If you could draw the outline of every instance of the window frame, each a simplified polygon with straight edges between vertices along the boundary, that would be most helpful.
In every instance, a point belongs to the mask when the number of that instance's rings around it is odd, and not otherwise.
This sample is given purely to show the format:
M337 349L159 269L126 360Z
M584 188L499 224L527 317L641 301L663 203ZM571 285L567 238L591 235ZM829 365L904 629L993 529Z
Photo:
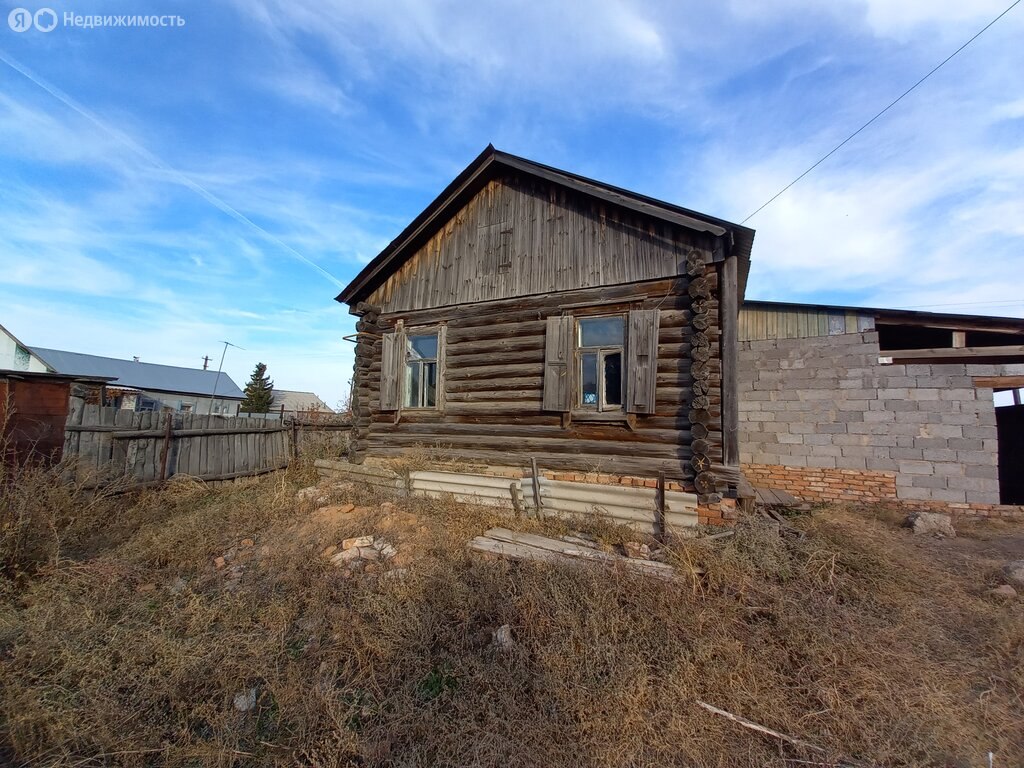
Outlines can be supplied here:
M574 331L573 340L575 375L572 413L576 415L609 418L623 417L625 412L627 361L626 350L627 346L628 316L620 311L614 313L587 315L574 317ZM599 319L618 318L622 320L622 344L616 345L584 346L582 342L582 322ZM620 358L620 403L616 405L606 403L605 358L611 354L618 354ZM588 354L597 354L597 380L598 398L596 404L587 404L583 402L583 357Z
M411 328L405 327L404 332L405 343L402 353L401 373L399 397L399 411L435 412L441 410L442 370L441 360L444 353L443 346L443 333L438 325L429 327ZM417 402L425 402L425 393L426 380L424 373L426 365L433 363L435 372L434 395L434 405L407 405L406 377L407 367L411 362L415 362L419 370ZM434 336L436 345L435 356L431 358L416 358L411 360L409 355L412 338Z

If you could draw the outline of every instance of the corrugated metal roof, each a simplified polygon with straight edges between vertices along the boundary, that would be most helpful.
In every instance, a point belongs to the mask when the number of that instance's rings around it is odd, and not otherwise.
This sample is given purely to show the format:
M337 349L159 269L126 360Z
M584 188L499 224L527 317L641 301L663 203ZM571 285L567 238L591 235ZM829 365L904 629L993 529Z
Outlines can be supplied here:
M115 385L145 390L209 396L213 394L217 371L186 368L125 360L44 348L32 348L33 352L42 358L59 373L82 376L95 376L116 379ZM216 387L216 396L227 399L242 399L245 395L226 373L222 373Z

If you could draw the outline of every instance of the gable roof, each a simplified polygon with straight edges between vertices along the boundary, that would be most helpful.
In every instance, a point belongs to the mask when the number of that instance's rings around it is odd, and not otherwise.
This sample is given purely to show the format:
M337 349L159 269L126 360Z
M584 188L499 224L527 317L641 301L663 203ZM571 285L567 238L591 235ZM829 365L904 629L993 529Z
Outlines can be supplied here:
M217 382L217 371L186 368L118 359L52 349L32 348L33 352L42 358L59 373L80 376L96 376L116 380L116 386L145 390L207 396L213 394L216 381L216 397L241 400L245 395L226 373L221 373Z
M20 341L17 337L1 324L0 325L0 332L8 337L18 346L29 351L30 354L34 356L44 365L51 369L54 367L32 348Z
M382 283L484 186L502 172L511 170L542 179L611 204L694 230L728 238L727 246L739 259L739 289L741 301L745 288L755 230L666 202L497 150L491 144L379 254L369 263L335 299L340 302L351 305L365 298Z
M329 413L335 412L325 402L314 393L309 392L283 390L275 388L273 392L273 409L280 409L283 405L285 411L301 411L313 409Z

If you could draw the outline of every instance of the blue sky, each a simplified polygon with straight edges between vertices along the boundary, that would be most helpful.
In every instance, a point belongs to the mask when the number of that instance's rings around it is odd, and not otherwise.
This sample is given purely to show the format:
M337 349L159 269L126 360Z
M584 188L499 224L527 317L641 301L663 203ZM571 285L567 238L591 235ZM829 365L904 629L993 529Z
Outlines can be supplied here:
M999 13L1010 1L862 0L750 2L342 3L307 0L84 2L49 4L59 14L178 14L183 28L57 28L49 32L0 30L0 289L0 322L28 344L188 366L219 355L222 339L246 348L229 351L225 368L241 386L259 360L281 388L314 390L331 405L343 398L351 373L350 316L332 299L345 284L490 141L499 148L734 221L742 219ZM1024 45L1024 6L1019 6L902 103L749 223L758 230L747 297L1024 315Z

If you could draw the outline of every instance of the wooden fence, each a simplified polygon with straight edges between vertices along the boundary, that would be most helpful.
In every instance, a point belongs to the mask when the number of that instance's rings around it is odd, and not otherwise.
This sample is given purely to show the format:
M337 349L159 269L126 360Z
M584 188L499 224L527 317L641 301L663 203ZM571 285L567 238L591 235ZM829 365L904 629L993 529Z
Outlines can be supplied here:
M285 469L298 446L296 436L301 425L250 417L227 417L177 413L135 412L85 403L81 398L72 397L65 429L64 456L76 481L96 486L114 483L135 487L158 484L174 475L188 475L207 481L220 481Z

